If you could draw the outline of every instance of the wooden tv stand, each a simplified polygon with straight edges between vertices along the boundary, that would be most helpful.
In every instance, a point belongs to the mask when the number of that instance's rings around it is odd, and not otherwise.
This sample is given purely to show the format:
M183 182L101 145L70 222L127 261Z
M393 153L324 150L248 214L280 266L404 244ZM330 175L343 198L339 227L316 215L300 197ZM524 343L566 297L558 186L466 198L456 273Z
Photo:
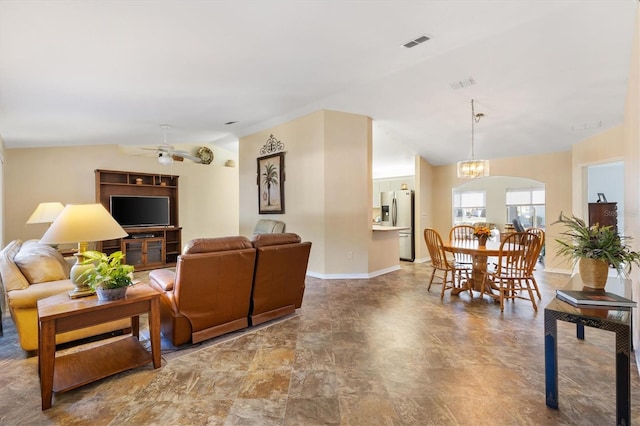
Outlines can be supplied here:
M169 212L170 224L166 226L134 227L123 228L130 235L122 239L111 240L99 242L97 250L110 254L119 250L125 254L125 262L134 266L136 270L145 270L170 266L174 266L182 249L181 238L182 228L178 226L179 222L178 217L179 209L178 186L179 176L110 170L95 170L96 201L101 203L109 212L111 195L150 196L161 196L169 198Z

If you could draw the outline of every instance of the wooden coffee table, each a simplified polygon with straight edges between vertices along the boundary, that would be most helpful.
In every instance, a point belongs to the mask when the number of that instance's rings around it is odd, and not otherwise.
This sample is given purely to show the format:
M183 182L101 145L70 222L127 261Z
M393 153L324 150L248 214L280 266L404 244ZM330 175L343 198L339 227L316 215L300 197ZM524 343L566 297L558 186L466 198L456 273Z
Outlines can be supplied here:
M42 411L52 406L52 393L67 391L123 371L153 362L154 369L161 367L160 338L160 314L159 310L160 294L145 284L139 284L128 288L126 298L114 301L99 301L96 296L72 299L65 293L43 299L38 301L39 333L39 343L38 358L41 387ZM56 334L108 322L123 318L131 318L132 335L109 343L57 357L55 339ZM139 314L149 313L149 327L152 353L150 354L139 342Z

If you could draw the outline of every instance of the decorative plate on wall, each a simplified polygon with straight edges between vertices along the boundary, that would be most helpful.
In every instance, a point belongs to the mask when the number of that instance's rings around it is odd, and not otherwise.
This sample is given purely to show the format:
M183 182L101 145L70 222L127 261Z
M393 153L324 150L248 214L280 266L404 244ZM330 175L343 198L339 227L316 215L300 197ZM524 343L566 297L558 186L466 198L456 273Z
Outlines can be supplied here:
M202 147L198 149L197 153L197 157L201 159L201 163L204 164L209 164L213 161L214 157L212 150L207 147Z

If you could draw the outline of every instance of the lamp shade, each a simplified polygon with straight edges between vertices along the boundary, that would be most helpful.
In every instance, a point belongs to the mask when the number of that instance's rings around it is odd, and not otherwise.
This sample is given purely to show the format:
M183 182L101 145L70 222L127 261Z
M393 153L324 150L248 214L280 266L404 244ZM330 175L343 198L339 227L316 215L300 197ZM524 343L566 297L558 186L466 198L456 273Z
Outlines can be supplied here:
M39 204L27 221L26 224L31 224L52 223L63 210L64 206L59 202L44 202Z
M485 160L469 160L465 161L461 161L457 163L457 178L473 178L484 177L489 176L489 161Z
M79 205L68 204L51 225L40 240L42 243L49 244L79 243L83 242L100 241L122 238L128 235L124 229L119 225L102 204L77 204Z

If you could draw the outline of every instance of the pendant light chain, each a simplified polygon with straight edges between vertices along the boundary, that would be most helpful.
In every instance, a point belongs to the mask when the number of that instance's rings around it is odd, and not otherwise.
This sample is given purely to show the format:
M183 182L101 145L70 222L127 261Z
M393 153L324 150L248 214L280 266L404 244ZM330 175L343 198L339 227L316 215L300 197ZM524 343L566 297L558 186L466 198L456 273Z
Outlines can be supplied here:
M485 176L489 176L489 162L486 160L475 160L475 124L485 115L482 113L475 114L475 103L474 99L471 99L471 116L472 120L471 137L471 160L459 161L457 164L457 176L460 178L476 178Z
M472 162L475 158L474 153L474 132L475 122L474 101L475 100L471 99L471 112L472 112L471 116L472 120L471 143L471 156Z

